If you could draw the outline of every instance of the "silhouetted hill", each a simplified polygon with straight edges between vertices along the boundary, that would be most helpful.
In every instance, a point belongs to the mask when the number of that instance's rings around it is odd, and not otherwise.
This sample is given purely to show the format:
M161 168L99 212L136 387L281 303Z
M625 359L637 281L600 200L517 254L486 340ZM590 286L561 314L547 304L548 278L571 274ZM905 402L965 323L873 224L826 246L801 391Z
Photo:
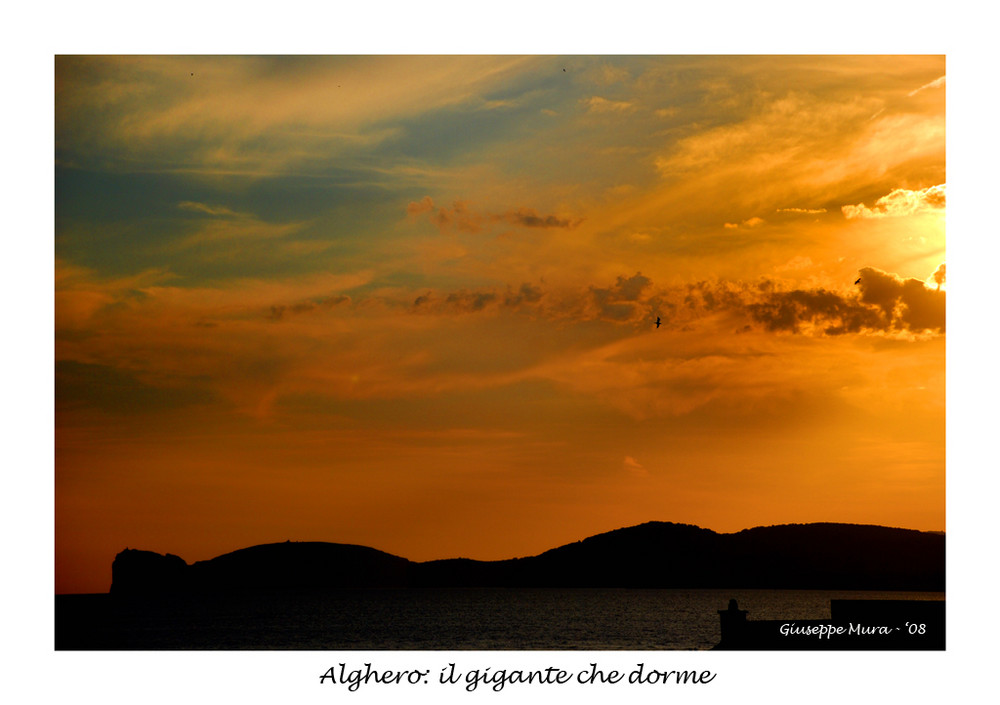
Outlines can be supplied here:
M217 590L334 587L403 587L409 584L410 561L364 546L317 542L287 542L245 548L188 566L180 557L127 549L116 556L112 569L113 579L111 593L128 594L182 590Z
M408 582L408 569L411 561L369 547L353 545L315 542L287 542L246 548L192 565L192 577L196 583L217 588L233 589L245 585L268 588L289 587L342 587L405 586Z
M367 547L317 542L288 542L247 548L188 566L180 557L126 549L114 560L112 593L140 594L161 590L216 590L330 587L457 587L480 586L573 587L776 588L899 590L945 590L945 538L943 534L874 526L826 523L759 527L725 535L694 526L662 522L652 522L600 534L529 557L497 561L479 561L461 558L418 563Z
M894 585L913 586L904 589L944 590L945 535L874 526L828 523L803 525L784 525L749 529L731 535L729 561L743 581L756 587L785 587L790 582L796 582L799 588L821 587L828 589L891 589Z
M172 554L161 555L154 552L130 549L126 549L117 555L112 565L112 593L141 593L174 591L188 586L189 567L183 559Z
M661 522L649 523L616 530L553 549L535 557L525 559L525 573L532 582L545 586L632 587L717 587L723 574L717 558L726 536L696 526Z

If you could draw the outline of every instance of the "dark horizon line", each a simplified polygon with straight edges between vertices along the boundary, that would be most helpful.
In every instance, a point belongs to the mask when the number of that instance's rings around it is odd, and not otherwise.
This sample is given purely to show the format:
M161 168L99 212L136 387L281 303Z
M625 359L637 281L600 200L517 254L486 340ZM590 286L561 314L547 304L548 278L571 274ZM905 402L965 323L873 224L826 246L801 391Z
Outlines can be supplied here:
M693 524L658 520L651 520L640 523L593 534L577 540L555 546L530 555L488 560L457 556L416 561L368 545L344 543L334 541L294 540L289 539L245 546L188 564L186 560L181 559L187 565L210 561L220 557L263 546L270 546L290 543L301 544L322 544L358 547L374 551L415 564L455 561L468 561L478 563L500 563L531 558L594 538L649 525L664 524L692 528L713 533L719 536L730 536L749 531L785 527L824 526L839 526L866 527L946 536L945 530L925 530L866 523L824 521L758 525L730 532L720 532ZM73 595L104 595L110 593L100 592L96 593L54 592L54 596ZM130 550L156 553L145 549L131 549L127 546L122 552ZM174 555L169 553L159 555Z

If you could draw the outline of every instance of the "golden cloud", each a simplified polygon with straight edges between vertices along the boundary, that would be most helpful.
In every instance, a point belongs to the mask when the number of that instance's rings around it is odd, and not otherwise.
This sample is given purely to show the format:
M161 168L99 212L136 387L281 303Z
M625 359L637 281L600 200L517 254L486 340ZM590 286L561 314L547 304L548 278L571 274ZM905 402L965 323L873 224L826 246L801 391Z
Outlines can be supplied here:
M635 111L635 105L626 101L617 101L611 100L598 96L593 96L583 101L587 107L589 112L600 113L625 113Z
M946 204L946 184L940 184L920 190L896 189L878 199L872 207L868 208L864 203L842 206L842 212L847 219L861 218L878 218L907 216L927 212L935 212L944 211Z

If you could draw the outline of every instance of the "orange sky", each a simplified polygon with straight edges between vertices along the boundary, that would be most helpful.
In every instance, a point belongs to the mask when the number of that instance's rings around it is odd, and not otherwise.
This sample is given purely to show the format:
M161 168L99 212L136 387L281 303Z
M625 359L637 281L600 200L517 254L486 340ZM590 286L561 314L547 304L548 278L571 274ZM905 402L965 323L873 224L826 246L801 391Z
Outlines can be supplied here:
M125 546L178 554L190 562L254 544L290 539L359 543L417 560L459 556L494 559L532 554L603 531L651 520L686 522L721 531L785 522L844 521L934 530L945 529L945 62L943 57L160 57L59 57L56 62L55 382L56 386L56 593L107 591L112 558Z

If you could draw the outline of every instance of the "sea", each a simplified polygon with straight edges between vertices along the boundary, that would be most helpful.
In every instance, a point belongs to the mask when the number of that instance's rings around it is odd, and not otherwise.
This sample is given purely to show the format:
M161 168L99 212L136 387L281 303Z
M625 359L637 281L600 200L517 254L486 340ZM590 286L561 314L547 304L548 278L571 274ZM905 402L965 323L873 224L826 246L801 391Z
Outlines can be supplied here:
M410 589L338 589L239 593L227 595L177 595L128 598L106 594L55 596L55 649L60 650L562 650L708 650L720 642L720 611L734 598L752 620L803 620L830 619L830 599L945 600L942 592L901 592L727 589L488 588Z

